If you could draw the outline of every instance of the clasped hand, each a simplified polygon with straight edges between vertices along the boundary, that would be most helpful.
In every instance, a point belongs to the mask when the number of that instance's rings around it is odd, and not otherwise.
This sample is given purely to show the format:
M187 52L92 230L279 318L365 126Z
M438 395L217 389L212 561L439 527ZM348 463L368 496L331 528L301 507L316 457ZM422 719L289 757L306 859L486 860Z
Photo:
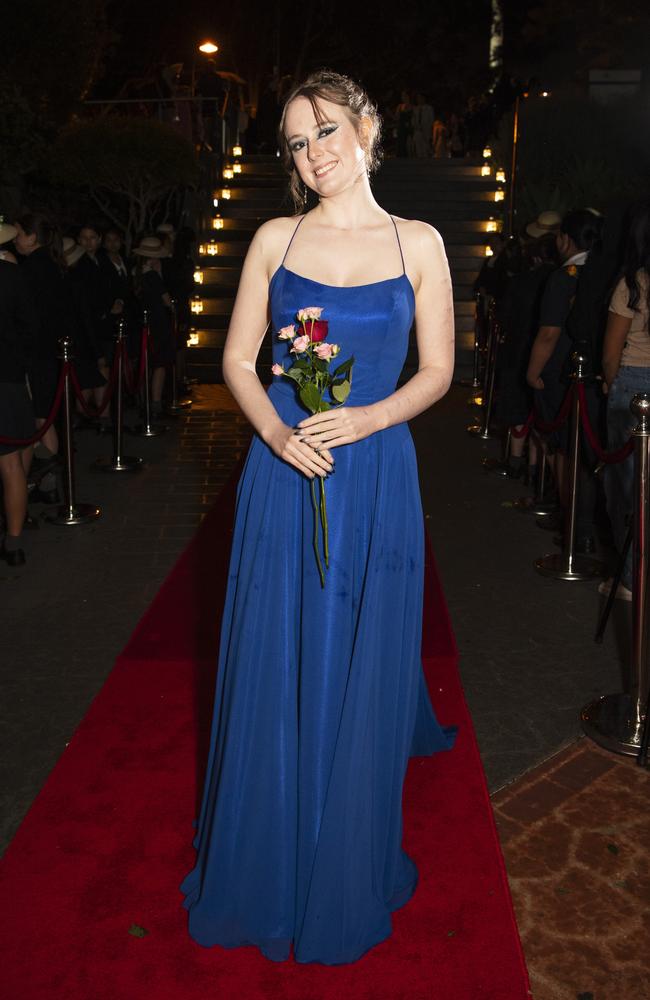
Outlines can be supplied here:
M279 434L269 443L278 456L295 467L309 478L319 475L327 475L334 467L334 459L329 449L356 442L370 435L378 429L374 418L364 407L349 407L341 406L321 413L317 413L299 422L295 428L284 426Z

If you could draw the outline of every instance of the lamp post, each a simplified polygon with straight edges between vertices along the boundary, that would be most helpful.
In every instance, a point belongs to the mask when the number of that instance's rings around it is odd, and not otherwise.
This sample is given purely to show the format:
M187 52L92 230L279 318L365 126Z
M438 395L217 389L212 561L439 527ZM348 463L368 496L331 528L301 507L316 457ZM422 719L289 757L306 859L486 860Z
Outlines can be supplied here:
M516 195L516 180L518 152L518 148L520 129L520 114L521 100L529 97L528 91L524 90L516 96L514 107L512 150L510 177L510 195L508 203L507 226L507 232L508 236L514 236L515 199ZM545 99L550 97L551 93L546 90L540 90L537 95L541 98Z
M197 49L193 51L191 83L191 94L194 99L195 95L196 69L196 52L198 50L201 53L205 55L215 55L218 51L218 46L210 40L207 40L198 45Z

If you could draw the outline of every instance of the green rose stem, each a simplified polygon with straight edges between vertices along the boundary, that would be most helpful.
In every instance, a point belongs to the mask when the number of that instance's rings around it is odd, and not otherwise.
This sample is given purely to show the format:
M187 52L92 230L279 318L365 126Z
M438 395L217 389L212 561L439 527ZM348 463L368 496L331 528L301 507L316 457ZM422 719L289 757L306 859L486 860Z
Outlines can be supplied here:
M318 536L319 506L316 497L314 479L310 479L310 485L314 514L314 530L313 545L321 582L321 588L325 588L325 579L319 551ZM321 479L321 489L324 487Z
M328 528L325 487L324 477L320 477L320 506L321 520L323 531L323 541L325 564L328 569L329 567L329 551Z

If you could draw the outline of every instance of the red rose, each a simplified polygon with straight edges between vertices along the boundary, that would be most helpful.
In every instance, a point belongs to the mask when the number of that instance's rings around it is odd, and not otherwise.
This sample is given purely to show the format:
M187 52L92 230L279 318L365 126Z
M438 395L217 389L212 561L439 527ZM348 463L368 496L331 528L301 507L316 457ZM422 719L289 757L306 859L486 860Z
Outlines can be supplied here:
M328 321L317 320L312 323L311 321L306 321L305 326L308 334L312 342L322 342L328 336Z

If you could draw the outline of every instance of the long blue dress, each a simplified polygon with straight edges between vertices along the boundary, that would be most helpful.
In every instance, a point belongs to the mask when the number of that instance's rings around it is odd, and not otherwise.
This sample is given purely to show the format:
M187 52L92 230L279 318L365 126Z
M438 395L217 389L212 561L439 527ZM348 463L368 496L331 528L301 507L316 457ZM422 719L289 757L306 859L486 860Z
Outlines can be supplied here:
M201 945L231 947L254 944L271 960L285 960L292 949L297 962L349 963L391 934L391 911L405 904L416 889L417 867L402 849L402 787L409 755L433 753L453 745L454 729L441 729L431 707L420 659L424 561L423 519L414 446L406 423L334 450L335 472L326 479L331 564L322 590L312 545L314 525L309 481L254 436L238 487L235 526L222 627L210 752L196 839L197 863L182 883L191 936ZM349 406L369 404L392 394L404 363L414 311L414 293L407 275L349 288L325 285L288 270L282 262L270 282L274 361L287 362L289 346L274 333L294 321L298 308L320 305L329 324L328 340L341 346L339 361L356 356ZM309 415L298 402L293 383L280 375L268 393L283 421L292 426Z

